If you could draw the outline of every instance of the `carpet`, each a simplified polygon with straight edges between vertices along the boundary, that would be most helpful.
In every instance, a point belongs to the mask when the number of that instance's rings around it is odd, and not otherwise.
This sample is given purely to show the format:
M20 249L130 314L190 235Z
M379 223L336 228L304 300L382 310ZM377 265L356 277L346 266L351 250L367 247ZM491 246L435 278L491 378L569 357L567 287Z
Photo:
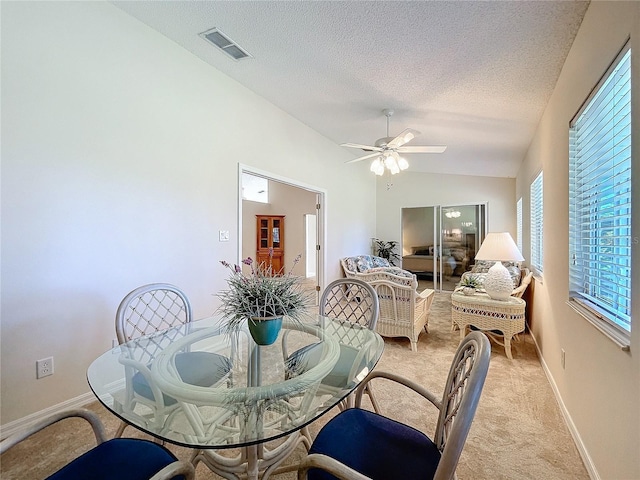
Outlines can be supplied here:
M513 361L506 358L503 347L493 344L489 371L476 415L457 470L459 480L580 479L588 480L589 476L582 462L539 361L531 337L525 332L512 346ZM417 352L411 352L408 339L385 338L385 351L376 369L399 373L440 395L459 340L459 331L451 332L450 293L437 293L431 309L428 334L421 333ZM43 478L83 452L94 442L90 429L78 419L65 421L38 434L0 457L0 476L3 480ZM385 415L410 424L433 437L438 412L426 400L383 380L374 385L375 395ZM119 422L95 401L87 407L99 413L110 433L114 433ZM220 478L200 463L196 475L197 480L216 480ZM310 426L312 435L336 413L335 409ZM182 447L169 446L179 458L188 459L191 451ZM306 453L300 445L287 462L294 462ZM295 480L295 473L289 473L271 477L280 480ZM129 426L124 436L145 437Z

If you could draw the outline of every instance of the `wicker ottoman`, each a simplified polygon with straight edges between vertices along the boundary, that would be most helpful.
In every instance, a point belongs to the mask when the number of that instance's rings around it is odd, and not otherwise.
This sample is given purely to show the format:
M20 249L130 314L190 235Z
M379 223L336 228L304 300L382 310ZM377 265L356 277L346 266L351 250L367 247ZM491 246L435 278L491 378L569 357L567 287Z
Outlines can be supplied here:
M511 346L511 338L525 330L525 310L526 302L520 298L512 297L505 301L493 300L487 294L479 293L472 295L465 295L461 293L454 292L451 297L452 303L452 326L460 329L461 339L465 337L468 327L472 326L485 332L500 344L504 346L506 355L510 359L512 359ZM495 336L500 335L503 340L502 344Z

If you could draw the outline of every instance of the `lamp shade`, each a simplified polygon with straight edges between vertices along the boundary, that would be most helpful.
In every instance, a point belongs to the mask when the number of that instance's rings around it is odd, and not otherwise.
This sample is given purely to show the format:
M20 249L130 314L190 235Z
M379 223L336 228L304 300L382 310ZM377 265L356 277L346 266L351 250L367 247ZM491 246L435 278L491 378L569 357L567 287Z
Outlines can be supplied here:
M486 292L492 299L504 301L510 298L514 285L514 283L508 270L503 266L502 261L523 261L524 259L512 238L508 232L495 232L487 234L478 252L475 256L476 260L493 260L497 262L489 270L483 284Z
M518 249L510 234L507 232L489 232L483 242L475 257L478 260L515 261L524 261L524 258Z

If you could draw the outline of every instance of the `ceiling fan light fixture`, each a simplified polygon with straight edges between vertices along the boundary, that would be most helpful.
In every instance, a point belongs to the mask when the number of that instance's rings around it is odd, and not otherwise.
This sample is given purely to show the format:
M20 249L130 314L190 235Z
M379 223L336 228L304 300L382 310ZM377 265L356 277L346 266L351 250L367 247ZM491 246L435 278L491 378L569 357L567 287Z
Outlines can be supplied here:
M383 175L387 169L392 175L394 175L409 168L409 164L407 160L399 155L399 153L442 153L446 150L446 146L430 146L426 145L410 146L404 145L421 132L408 128L395 137L389 136L389 121L394 112L387 108L383 112L387 120L387 136L383 138L379 138L374 145L368 145L357 143L342 143L341 146L352 148L356 148L364 150L367 154L344 163L353 163L370 159L374 159L369 169L377 175Z
M397 164L395 158L391 155L386 155L384 161L384 165L385 165L387 169L392 170L395 166L397 169Z
M377 157L372 163L369 170L379 176L383 175L385 167L380 157Z

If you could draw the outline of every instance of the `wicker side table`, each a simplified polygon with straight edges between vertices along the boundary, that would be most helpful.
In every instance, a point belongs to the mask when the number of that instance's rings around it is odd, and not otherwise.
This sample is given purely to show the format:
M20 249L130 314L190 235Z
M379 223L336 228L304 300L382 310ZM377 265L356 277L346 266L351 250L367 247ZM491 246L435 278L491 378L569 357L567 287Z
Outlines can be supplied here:
M511 343L512 337L525 330L525 312L526 302L520 298L512 297L505 301L493 300L486 294L478 293L474 295L466 295L454 292L451 297L452 303L452 326L457 326L460 330L461 339L465 337L468 327L473 326L492 336L496 341L495 332L500 332L503 339L502 343L498 340L499 345L504 345L506 356L512 360Z

